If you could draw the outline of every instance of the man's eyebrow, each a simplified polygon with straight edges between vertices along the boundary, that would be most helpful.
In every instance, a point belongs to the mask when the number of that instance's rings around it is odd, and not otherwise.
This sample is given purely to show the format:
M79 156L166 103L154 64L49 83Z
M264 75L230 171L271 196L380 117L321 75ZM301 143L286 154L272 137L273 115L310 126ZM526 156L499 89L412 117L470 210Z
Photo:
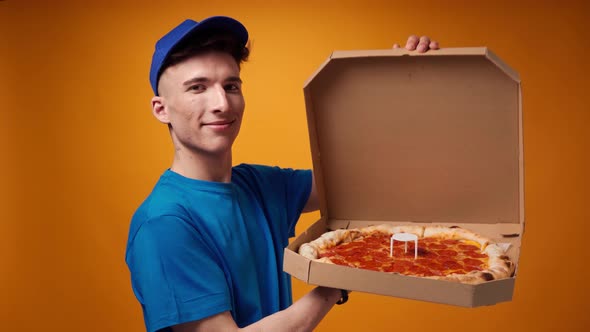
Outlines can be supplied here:
M195 77L183 82L183 86L187 86L196 83L203 83L211 81L208 78L204 77ZM225 79L226 82L236 82L241 84L242 82L241 78L237 76L231 76Z
M236 76L231 76L225 79L227 80L224 81L235 82L242 83L242 81L240 77Z
M208 82L209 80L208 78L204 77L195 77L183 82L183 86L187 86L195 83L199 83Z

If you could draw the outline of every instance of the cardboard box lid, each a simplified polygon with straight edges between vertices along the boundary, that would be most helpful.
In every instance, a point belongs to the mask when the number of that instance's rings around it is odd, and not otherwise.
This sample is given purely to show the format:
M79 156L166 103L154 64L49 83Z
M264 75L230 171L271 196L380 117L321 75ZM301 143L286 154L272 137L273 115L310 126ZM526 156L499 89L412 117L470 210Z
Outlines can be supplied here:
M400 49L334 52L306 83L304 89L313 165L320 202L321 215L329 220L349 220L470 223L524 223L521 90L519 75L486 48L450 48L420 54Z

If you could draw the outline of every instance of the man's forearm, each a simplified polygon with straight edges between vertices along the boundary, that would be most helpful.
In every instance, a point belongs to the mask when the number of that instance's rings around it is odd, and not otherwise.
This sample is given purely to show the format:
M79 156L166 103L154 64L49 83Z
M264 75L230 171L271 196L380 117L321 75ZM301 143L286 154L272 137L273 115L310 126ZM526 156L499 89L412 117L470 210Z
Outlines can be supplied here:
M266 317L258 322L242 329L242 331L247 332L277 331L294 332L312 331L320 322L334 305L341 297L341 291L337 289L322 287L317 287L294 303L287 309Z
M261 320L241 329L238 328L229 311L224 312L198 321L188 322L171 327L174 332L218 332L238 331L249 332L303 332L312 331L340 298L342 294L340 290L331 288L321 287L317 287L289 307L289 308L266 317Z

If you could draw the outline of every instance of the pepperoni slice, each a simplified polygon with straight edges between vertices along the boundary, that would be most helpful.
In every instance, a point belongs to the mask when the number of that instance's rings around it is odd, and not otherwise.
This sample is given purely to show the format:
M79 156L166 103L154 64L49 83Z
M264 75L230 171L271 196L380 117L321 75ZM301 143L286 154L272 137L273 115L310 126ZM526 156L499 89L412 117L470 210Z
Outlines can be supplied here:
M484 264L485 263L481 261L476 259L470 258L466 258L462 260L465 265L476 266L480 266Z
M449 260L445 260L447 261L442 262L442 264L445 268L450 270L454 270L462 268L462 265L455 261Z
M383 257L381 258L374 259L379 262L384 265L382 266L388 265L392 265L396 262L389 257Z
M426 259L430 261L434 261L438 259L439 256L433 253L428 253L425 255L419 255L420 258L422 258Z
M447 247L447 245L440 243L431 243L427 245L428 250L429 249L446 249Z
M451 239L445 239L439 242L441 242L441 243L449 245L454 245L460 243L460 241L459 240Z
M445 269L445 267L441 264L434 261L431 261L428 263L424 265L431 270L440 271L444 271Z
M384 268L384 271L389 272L393 272L402 273L406 271L406 267L400 265L394 264L395 265L387 266L388 267Z
M370 270L379 271L380 269L381 264L379 262L369 261L364 261L366 262L361 262L359 265L359 267Z
M405 259L413 259L415 256L415 252L413 248L412 249L408 248L407 252L402 248L394 248L393 255L395 257ZM426 251L421 251L419 247L418 252L418 256L421 256L426 255ZM389 254L389 249L388 252Z
M445 250L440 250L436 252L441 256L445 256L450 257L456 256L459 254L455 251L453 250L443 249Z
M464 244L459 244L458 247L459 248L465 251L469 251L477 250L481 249L474 245Z
M376 251L371 252L371 256L375 259L390 259L389 254L389 252L385 252L380 250Z
M423 265L427 265L432 262L432 260L424 258L418 258L415 262L416 264Z
M408 273L409 272L413 275L421 276L425 275L429 273L429 270L425 268L420 266L414 265L408 269Z
M419 245L422 244L426 244L438 242L438 239L430 237L425 238L419 239Z

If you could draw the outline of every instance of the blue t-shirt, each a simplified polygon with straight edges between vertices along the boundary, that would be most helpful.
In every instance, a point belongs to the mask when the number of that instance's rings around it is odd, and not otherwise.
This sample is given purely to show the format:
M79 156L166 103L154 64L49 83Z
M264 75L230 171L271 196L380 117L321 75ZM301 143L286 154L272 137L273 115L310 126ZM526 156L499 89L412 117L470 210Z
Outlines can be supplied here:
M233 168L231 184L188 179L168 169L161 177L152 192L135 213L132 219L127 246L126 261L130 271L133 290L143 309L147 331L169 331L169 326L205 318L229 310L238 326L243 327L286 308L292 303L290 277L282 271L283 251L294 232L295 225L311 191L311 171L243 164Z

